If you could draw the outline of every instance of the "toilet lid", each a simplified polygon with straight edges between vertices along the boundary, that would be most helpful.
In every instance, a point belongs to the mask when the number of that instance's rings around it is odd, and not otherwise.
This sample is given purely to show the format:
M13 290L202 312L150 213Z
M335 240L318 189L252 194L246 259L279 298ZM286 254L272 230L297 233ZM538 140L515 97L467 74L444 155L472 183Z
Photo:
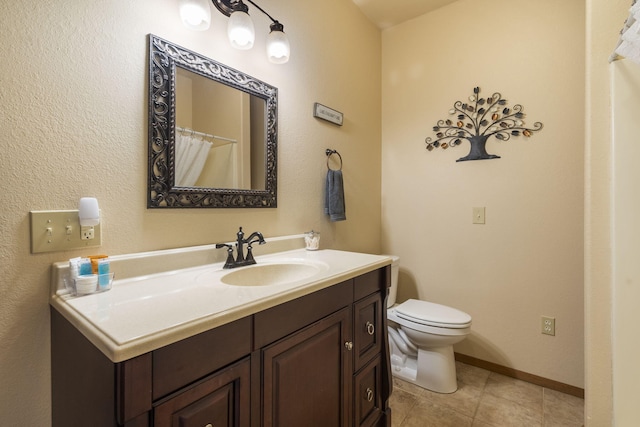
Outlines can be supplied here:
M471 323L471 316L466 313L456 309L447 306L420 300L410 299L394 308L398 317L420 324L437 327L452 328L467 328Z

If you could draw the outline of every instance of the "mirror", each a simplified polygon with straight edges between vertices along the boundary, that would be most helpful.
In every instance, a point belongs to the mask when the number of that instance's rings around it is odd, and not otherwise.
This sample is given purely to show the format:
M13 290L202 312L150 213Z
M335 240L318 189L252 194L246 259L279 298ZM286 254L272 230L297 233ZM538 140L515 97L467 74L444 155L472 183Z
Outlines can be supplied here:
M149 35L149 153L148 208L189 208L193 207L230 208L251 207L260 208L277 207L277 88L229 67L155 36Z
M176 122L175 149L176 155L175 186L180 187L193 187L265 190L264 150L265 142L265 120L266 104L264 99L211 80L183 68L176 67Z

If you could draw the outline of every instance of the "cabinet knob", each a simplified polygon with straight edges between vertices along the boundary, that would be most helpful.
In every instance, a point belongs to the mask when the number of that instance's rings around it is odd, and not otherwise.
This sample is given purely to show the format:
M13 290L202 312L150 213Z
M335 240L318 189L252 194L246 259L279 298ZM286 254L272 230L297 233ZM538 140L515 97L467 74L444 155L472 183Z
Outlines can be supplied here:
M346 341L348 342L344 342L346 343L344 344L347 350L352 350L353 346L353 342L349 341Z
M367 388L366 393L366 398L368 402L371 402L373 400L374 394L371 388Z
M367 331L369 335L374 335L375 331L375 327L374 324L368 321L367 320L366 327Z
M204 426L205 427L213 427L213 424L209 423Z

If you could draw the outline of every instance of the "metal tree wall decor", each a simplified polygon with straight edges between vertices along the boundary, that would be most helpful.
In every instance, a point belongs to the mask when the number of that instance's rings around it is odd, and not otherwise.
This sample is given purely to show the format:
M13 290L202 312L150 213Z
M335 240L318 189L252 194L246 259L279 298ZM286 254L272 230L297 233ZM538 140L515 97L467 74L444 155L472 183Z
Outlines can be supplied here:
M468 103L457 101L449 112L451 116L455 115L456 119L439 120L433 130L436 134L437 139L426 138L426 149L430 151L439 147L444 149L460 145L463 140L468 140L471 146L470 153L466 156L458 159L457 162L471 160L476 160L500 158L500 156L487 153L486 148L487 140L494 135L498 140L507 141L513 136L521 136L530 137L533 133L542 129L544 124L536 121L532 127L525 127L523 107L518 104L509 109L506 101L498 91L487 98L480 98L480 87L475 87Z

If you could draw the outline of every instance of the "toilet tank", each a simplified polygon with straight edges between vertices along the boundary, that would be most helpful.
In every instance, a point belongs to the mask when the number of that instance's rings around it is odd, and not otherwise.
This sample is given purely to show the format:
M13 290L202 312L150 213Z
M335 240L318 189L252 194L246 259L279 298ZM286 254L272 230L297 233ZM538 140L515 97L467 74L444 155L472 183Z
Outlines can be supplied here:
M392 259L391 270L391 284L387 301L387 308L389 308L395 304L396 300L398 284L399 268L399 256L389 255Z

